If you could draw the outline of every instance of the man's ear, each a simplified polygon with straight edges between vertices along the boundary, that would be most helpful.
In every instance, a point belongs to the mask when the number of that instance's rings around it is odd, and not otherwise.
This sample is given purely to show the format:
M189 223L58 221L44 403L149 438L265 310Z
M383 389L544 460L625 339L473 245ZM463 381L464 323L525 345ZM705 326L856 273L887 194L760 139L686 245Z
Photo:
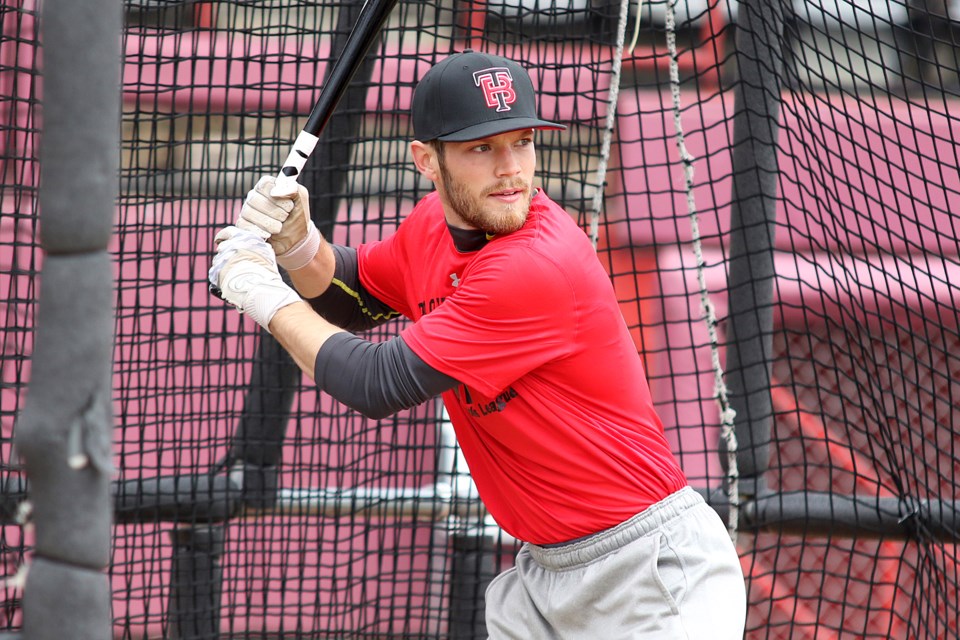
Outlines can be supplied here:
M417 140L410 142L410 151L417 169L422 175L432 182L436 182L439 177L436 149L432 146Z

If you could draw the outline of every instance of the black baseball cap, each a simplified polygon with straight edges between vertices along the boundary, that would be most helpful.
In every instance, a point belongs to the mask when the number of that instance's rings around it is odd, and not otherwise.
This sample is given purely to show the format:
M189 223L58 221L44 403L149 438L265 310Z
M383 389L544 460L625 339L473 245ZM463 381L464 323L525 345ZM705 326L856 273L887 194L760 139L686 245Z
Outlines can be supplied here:
M559 130L567 129L565 125L540 119L537 113L536 98L531 80L525 69L514 61L495 55L467 50L450 56L433 66L418 83L414 93L412 108L414 135L417 140L466 141L479 139L505 132L531 128Z

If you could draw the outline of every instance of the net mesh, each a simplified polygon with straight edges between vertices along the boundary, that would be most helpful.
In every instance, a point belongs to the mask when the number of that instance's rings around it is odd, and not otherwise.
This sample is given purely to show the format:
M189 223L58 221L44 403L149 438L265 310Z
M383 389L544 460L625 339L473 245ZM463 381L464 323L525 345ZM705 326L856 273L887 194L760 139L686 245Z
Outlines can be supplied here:
M742 512L737 541L748 589L747 638L939 638L955 636L958 623L957 491L960 462L954 433L960 404L960 195L958 43L960 5L940 0L875 3L818 0L773 6L784 21L764 59L748 60L736 41L746 5L690 0L674 4L681 124L695 173L689 186L678 154L663 1L629 6L626 25L619 25L620 5L609 0L446 2L399 3L305 170L314 218L329 240L352 245L386 236L429 189L406 156L409 99L419 75L450 52L470 47L515 57L531 69L543 118L569 123L568 131L538 134L539 178L546 191L592 234L646 368L667 435L693 485L707 493L722 489L725 477L709 335L700 305L700 277L717 309L721 357L730 347L728 275L735 257L731 240L737 146L755 144L778 159L776 212L770 248L746 247L770 258L773 296L769 362L770 415L747 417L767 424L756 485L781 517ZM112 254L115 264L114 438L118 503L110 570L116 638L482 637L482 586L510 563L516 545L486 517L454 448L442 408L433 402L379 422L367 421L312 388L257 329L208 293L205 279L214 232L234 219L240 199L261 174L276 174L360 8L351 3L125 0L121 172ZM37 233L41 76L37 1L7 0L0 7L0 312L0 480L4 483L0 553L8 577L30 559L32 531L17 520L23 480L11 442L29 382L41 255ZM777 115L751 120L761 129L735 132L736 94L747 62L775 73ZM609 157L602 154L617 61L618 26L637 39L623 54ZM22 593L14 582L1 590L0 629L20 629ZM829 523L813 507L822 495L857 498L860 510L831 502ZM704 263L695 260L687 202L693 195ZM403 326L395 323L367 336L385 340ZM592 219L598 189L603 207Z

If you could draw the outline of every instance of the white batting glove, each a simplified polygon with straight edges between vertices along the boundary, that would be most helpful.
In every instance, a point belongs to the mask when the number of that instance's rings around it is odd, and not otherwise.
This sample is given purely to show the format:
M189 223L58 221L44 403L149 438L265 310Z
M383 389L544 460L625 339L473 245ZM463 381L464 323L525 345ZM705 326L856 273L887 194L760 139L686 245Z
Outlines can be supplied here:
M282 279L278 270L274 252L264 239L258 235L231 225L220 231L214 239L217 251L207 275L213 292L266 329L279 309L302 300Z
M289 271L301 268L310 262L320 247L320 234L310 217L308 190L297 183L297 193L290 195L275 195L276 178L272 176L263 176L247 195L236 223L238 228L252 232L268 241L276 253L278 265Z

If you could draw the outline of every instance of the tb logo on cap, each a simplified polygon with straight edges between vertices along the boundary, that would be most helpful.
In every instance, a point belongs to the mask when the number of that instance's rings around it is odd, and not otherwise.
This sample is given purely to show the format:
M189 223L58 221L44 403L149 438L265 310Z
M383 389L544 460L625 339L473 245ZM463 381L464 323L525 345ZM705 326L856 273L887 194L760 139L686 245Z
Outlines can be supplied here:
M473 78L476 86L482 89L487 107L496 108L497 112L511 111L510 105L515 102L517 96L513 86L513 79L508 68L503 67L496 67L473 72Z

